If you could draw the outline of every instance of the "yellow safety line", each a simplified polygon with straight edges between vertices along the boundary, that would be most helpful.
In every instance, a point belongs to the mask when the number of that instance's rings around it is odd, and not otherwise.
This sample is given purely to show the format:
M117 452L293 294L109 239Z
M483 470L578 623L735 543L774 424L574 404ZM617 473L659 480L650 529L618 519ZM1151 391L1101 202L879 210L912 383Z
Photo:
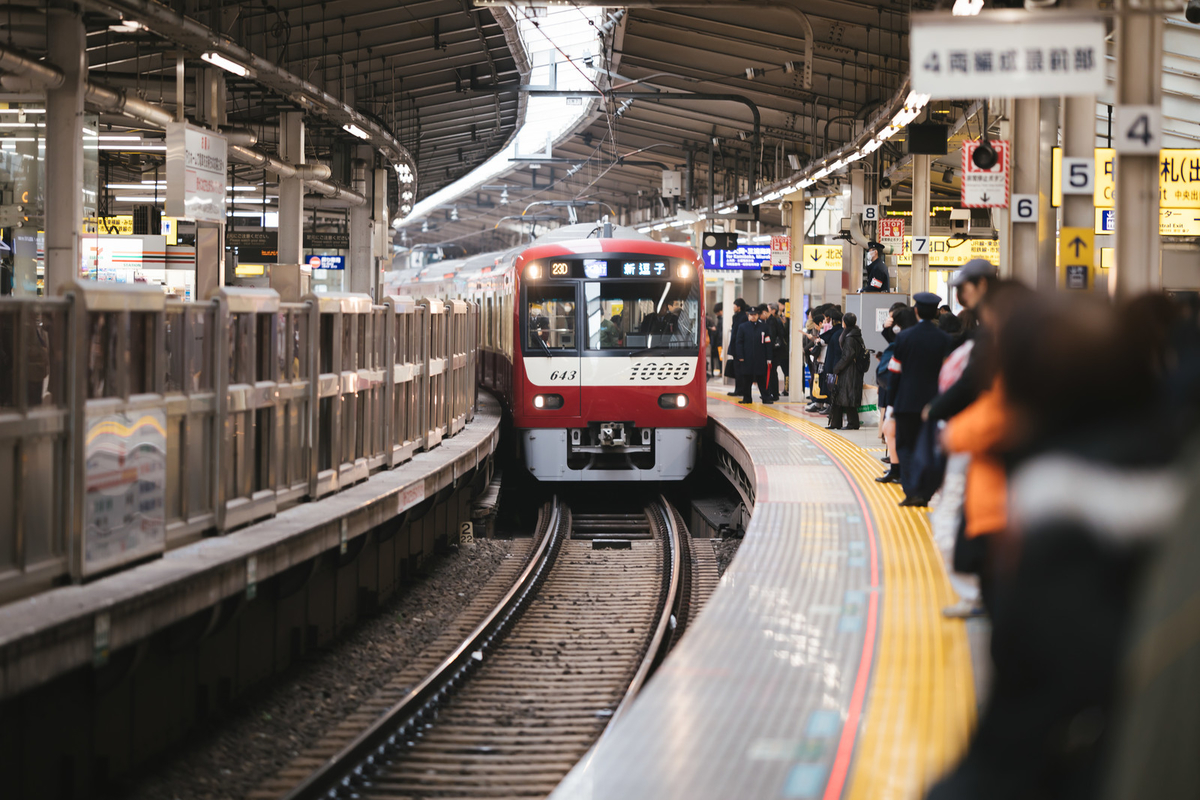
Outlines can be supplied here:
M865 450L807 420L782 409L756 404L747 408L774 419L804 434L835 455L855 478L875 518L882 570L882 611L876 661L846 798L853 800L916 799L962 755L975 722L976 704L970 654L964 622L943 618L941 608L957 600L949 584L925 511L897 506L902 494L896 485L875 483L883 465ZM712 400L725 401L720 395L710 395Z

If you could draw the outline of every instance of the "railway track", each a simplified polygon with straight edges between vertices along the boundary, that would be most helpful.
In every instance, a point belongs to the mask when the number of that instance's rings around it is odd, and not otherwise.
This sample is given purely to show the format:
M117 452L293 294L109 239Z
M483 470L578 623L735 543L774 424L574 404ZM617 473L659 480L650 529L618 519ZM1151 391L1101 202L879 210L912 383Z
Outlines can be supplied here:
M511 589L462 643L404 697L290 791L286 800L333 798L538 797L547 795L615 719L620 717L681 632L692 602L687 533L677 512L661 497L639 514L595 514L575 516L556 498L541 511L529 561Z

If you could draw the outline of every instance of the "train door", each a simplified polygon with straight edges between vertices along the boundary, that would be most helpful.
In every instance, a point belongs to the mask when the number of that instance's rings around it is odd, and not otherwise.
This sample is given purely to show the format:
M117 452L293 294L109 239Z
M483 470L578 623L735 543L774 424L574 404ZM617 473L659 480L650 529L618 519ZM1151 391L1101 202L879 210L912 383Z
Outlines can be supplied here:
M525 373L529 385L526 390L525 411L552 416L579 416L581 406L581 375L578 284L574 282L548 282L525 283L525 312L523 320L525 328L522 339Z

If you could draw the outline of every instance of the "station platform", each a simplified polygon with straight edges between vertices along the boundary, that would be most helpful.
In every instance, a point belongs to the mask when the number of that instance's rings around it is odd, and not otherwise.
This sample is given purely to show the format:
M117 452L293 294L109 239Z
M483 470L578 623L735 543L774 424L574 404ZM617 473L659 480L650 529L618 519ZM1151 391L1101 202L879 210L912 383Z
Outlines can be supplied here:
M709 413L724 470L741 470L740 491L752 498L753 514L737 555L711 599L631 709L555 790L554 800L646 797L724 800L731 797L782 798L917 798L964 751L977 711L976 672L967 624L942 617L941 608L955 601L924 510L898 507L899 489L873 481L882 472L873 434L865 429L845 436L824 429L824 419L802 413L803 403L740 406L713 383L709 395Z
M82 666L105 663L108 656L213 609L212 621L200 626L204 636L241 609L221 610L222 601L255 596L256 586L267 586L282 597L288 593L266 582L298 570L288 581L299 586L313 582L321 555L341 553L333 564L331 597L317 610L315 599L301 609L299 626L307 619L320 644L352 617L359 588L385 597L400 582L402 570L432 554L436 541L469 516L463 482L489 461L499 442L501 410L493 396L480 392L475 418L458 433L394 469L380 471L358 484L318 501L299 504L270 518L225 535L211 537L167 552L161 557L83 585L62 586L0 607L0 701L31 690ZM267 663L249 670L240 665L242 682L248 685L289 657L274 648L261 648ZM395 529L387 538L375 536L369 561L361 556L368 534L386 524ZM271 636L273 618L265 623Z

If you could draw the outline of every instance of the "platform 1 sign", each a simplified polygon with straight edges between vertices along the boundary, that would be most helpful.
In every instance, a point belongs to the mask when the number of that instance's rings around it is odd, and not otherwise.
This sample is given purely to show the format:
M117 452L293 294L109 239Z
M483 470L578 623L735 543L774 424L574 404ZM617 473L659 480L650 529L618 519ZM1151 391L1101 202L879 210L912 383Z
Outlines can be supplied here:
M1106 26L1100 19L1047 19L1045 15L1020 11L997 11L966 17L952 18L940 13L915 13L911 14L910 59L913 91L939 99L967 99L992 96L1017 97L1050 97L1100 94L1105 90Z
M1009 184L1009 145L1008 141L994 140L991 143L997 154L996 164L991 169L982 169L974 163L973 156L982 143L978 141L964 141L962 149L962 178L961 182L962 206L969 208L1004 208L1008 206Z
M825 270L838 271L842 270L842 245L803 245L802 257L805 269L814 270Z

